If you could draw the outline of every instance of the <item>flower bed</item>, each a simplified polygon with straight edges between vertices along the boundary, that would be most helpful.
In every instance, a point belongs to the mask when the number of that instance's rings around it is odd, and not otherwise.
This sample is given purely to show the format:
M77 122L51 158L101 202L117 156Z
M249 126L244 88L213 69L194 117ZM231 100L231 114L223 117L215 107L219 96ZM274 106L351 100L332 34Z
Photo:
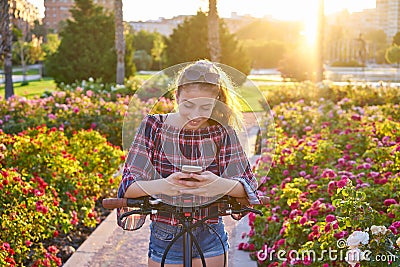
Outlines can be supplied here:
M273 168L266 174L262 161L257 172L265 194L274 196L270 204L262 209L266 218L251 217L250 243L242 244L242 248L253 251L252 258L257 259L256 251L266 248L290 251L312 249L320 253L324 248L335 247L341 238L350 238L351 249L371 249L376 254L385 249L397 254L400 211L398 190L399 182L399 130L400 113L398 105L384 102L398 103L400 95L391 89L351 88L332 87L318 88L305 82L295 92L286 86L278 86L271 91L274 98L272 104L277 124L278 146ZM73 252L64 250L64 240L84 239L102 218L97 201L101 197L113 195L120 178L112 177L123 159L123 153L120 148L123 117L128 108L129 100L128 96L93 91L89 88L60 92L54 92L45 97L28 100L18 97L0 101L0 167L0 195L2 199L0 242L0 265L58 266ZM154 98L144 102L133 99L130 114L137 125L146 112L162 113L173 108L170 100L162 100L154 107ZM260 260L260 265L281 265L346 266L345 260L314 262L310 259L281 261ZM322 96L333 101L314 101ZM300 99L305 99L297 102L279 102ZM365 104L380 104L378 106L361 106ZM348 250L347 243L343 250Z
M1 218L0 245L0 266L61 266L60 249L50 241L60 235L64 235L83 227L89 227L94 228L100 219L94 204L100 197L111 194L110 190L115 190L119 181L113 177L119 166L124 160L123 152L117 147L111 144L96 131L78 131L68 138L61 129L40 127L21 132L17 135L11 135L0 132L0 194L2 209L0 214Z
M399 194L400 182L400 120L399 105L390 103L377 106L356 106L353 99L343 99L336 104L322 99L315 101L276 104L273 109L277 126L277 150L269 173L264 169L269 161L268 156L261 157L257 175L260 179L262 192L271 198L271 202L263 208L264 217L250 216L249 242L241 244L240 248L251 251L251 256L261 266L349 266L349 262L354 266L361 261L362 266L399 266L399 254L400 198ZM361 255L360 251L371 252L367 258L355 258ZM365 236L359 242L351 243L354 236ZM376 256L387 257L381 261ZM377 232L376 227L383 230Z
M101 208L100 198L114 196L120 177L114 177L119 165L123 163L123 153L121 149L122 123L129 104L130 127L138 126L144 115L149 112L162 113L172 109L172 102L163 98L156 106L154 98L144 102L138 99L117 93L121 90L110 93L88 88L77 87L73 90L53 92L39 98L29 99L22 97L14 97L7 100L0 99L0 169L0 195L2 199L0 245L0 265L58 266L67 259L95 228L108 212Z
M85 92L79 87L75 91L57 92L52 92L50 96L41 98L27 99L23 97L16 97L12 98L7 101L3 100L0 110L0 125L5 133L18 133L29 128L45 124L48 128L55 127L58 129L63 129L66 135L70 136L75 131L81 129L93 129L106 136L107 140L113 144L121 146L121 132L124 115L127 110L130 99L129 96L117 96L113 100L110 94L98 95L89 90ZM134 98L132 105L138 106L137 113L138 121L136 122L139 126L140 119L146 111L146 104Z

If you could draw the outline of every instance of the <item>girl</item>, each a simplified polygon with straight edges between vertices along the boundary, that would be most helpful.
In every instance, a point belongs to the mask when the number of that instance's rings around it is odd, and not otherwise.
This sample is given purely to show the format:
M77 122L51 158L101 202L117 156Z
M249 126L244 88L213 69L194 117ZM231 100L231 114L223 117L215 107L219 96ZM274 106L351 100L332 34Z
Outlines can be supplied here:
M155 196L166 202L178 205L183 203L183 197L191 196L195 203L209 203L223 195L228 195L240 199L245 199L251 204L261 204L256 194L257 184L249 163L236 134L235 129L240 123L240 115L237 102L233 97L232 86L227 76L219 67L207 60L200 60L180 70L175 83L177 111L166 114L148 115L143 119L130 148L125 164L118 194L119 198L135 198L148 195ZM180 223L172 214L161 212L150 217L152 221L148 257L149 255L148 267L159 267L165 249L169 243L181 229ZM217 236L208 228L199 226L193 231L200 244L208 266L215 267L223 266L224 258L224 251ZM182 237L168 252L165 266L172 267L182 266L183 258ZM217 216L206 221L210 226L214 228L221 237L227 252L229 247L227 234L221 218ZM130 216L117 223L126 230L134 230L140 228L144 222L145 216ZM202 173L190 173L182 172L182 165L192 165L201 166ZM193 246L193 267L202 266L198 250ZM196 219L205 218L213 207L201 209ZM118 216L130 208L124 208L117 211Z

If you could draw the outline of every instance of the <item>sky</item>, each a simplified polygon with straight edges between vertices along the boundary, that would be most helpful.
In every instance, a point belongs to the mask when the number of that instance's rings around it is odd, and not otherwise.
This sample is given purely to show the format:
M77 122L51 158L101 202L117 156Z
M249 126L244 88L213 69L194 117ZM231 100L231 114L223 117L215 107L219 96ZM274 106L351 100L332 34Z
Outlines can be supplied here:
M238 15L251 15L255 17L259 17L270 16L276 19L285 20L300 20L307 16L311 11L315 10L318 0L226 0L218 0L218 12L221 17L230 17L232 12L237 12ZM204 11L208 11L208 0L146 0L142 1L132 0L123 0L123 11L124 21L138 21L155 20L161 17L167 18L171 18L177 15L193 15L200 9ZM325 14L331 14L346 9L350 12L355 12L370 8L375 8L375 4L376 0L325 0ZM44 15L44 7L43 0L27 0L39 8L42 17Z

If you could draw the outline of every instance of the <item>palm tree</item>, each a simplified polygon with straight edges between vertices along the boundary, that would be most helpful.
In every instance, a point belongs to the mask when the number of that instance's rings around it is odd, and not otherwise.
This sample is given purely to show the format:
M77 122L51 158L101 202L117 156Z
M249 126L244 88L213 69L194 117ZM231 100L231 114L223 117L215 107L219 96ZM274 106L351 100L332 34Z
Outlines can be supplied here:
M208 24L208 43L211 60L211 61L215 62L219 62L221 57L221 50L219 36L219 20L217 10L217 0L209 0Z
M116 80L116 84L122 85L124 84L125 68L124 61L125 53L124 30L123 23L122 0L115 0L114 4L115 14L115 45L117 56Z
M2 0L0 6L0 58L4 60L5 87L5 98L7 99L14 95L14 91L12 79L12 33L10 27L9 1Z
M318 27L317 32L317 47L316 51L317 55L317 65L315 81L318 82L322 82L324 77L323 76L323 43L324 35L323 37L324 27L324 0L319 0L318 5Z

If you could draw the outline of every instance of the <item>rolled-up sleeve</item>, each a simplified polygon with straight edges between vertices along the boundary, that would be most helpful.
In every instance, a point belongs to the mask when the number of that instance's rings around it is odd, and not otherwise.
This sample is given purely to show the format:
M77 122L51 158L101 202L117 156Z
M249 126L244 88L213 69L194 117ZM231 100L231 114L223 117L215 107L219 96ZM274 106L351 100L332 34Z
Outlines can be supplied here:
M248 200L250 204L261 204L261 203L257 195L258 182L253 173L248 159L242 147L238 137L234 129L228 126L225 133L223 138L219 156L220 176L223 178L227 178L236 180L240 182L243 186L247 195Z

